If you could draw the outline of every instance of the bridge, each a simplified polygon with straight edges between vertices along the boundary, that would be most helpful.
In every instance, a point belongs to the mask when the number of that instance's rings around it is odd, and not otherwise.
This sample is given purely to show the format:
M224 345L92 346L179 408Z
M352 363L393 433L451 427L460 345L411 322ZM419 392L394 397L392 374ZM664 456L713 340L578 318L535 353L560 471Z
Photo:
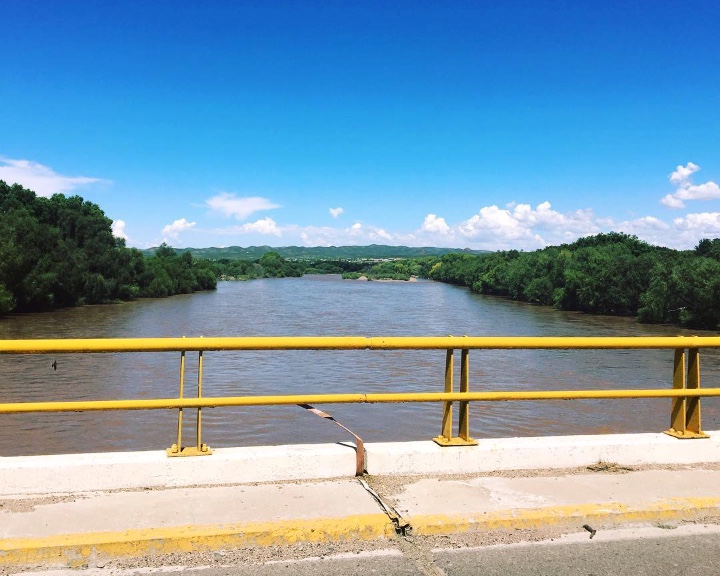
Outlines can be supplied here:
M370 547L383 543L419 543L442 535L477 542L502 532L510 540L529 533L555 535L574 530L599 539L606 528L628 522L673 523L720 517L720 433L702 429L701 400L720 395L720 388L700 386L700 351L720 347L720 337L639 338L331 337L270 337L70 340L10 340L0 342L0 354L176 352L180 355L178 396L155 399L25 402L0 404L0 414L124 410L177 410L178 424L166 451L0 457L0 566L98 566L140 557L211 553L216 561L237 550L254 551L263 548L333 545L333 550L353 549L360 540ZM210 350L281 350L446 350L444 392L323 394L275 396L203 397L203 352ZM211 448L202 437L202 410L211 407L299 404L326 418L333 418L314 405L371 402L437 402L439 435L423 441L399 443L364 443L357 434L338 444L224 448ZM469 364L471 350L494 349L667 349L674 359L666 387L640 390L471 391ZM667 422L655 433L521 438L473 439L470 424L471 405L478 402L588 399L609 398L625 403L635 398L671 398ZM184 371L188 353L198 353L197 385L188 397ZM183 444L183 420L188 409L196 409L193 444ZM455 383L457 351L459 358L459 386Z

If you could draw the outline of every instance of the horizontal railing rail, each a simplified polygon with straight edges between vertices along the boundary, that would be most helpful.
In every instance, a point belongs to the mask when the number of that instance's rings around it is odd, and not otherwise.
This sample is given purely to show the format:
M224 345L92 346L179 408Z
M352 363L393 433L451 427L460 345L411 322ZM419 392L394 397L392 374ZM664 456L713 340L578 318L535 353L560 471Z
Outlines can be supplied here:
M655 337L498 337L453 336L435 337L386 337L322 336L316 337L294 336L290 337L213 337L165 338L73 339L0 340L0 354L87 353L250 350L361 350L496 349L652 349L720 348L720 337L691 336Z
M720 388L700 388L699 349L704 348L720 348L720 337L692 336L658 337L495 337L455 336L437 337L359 337L297 336L293 337L232 337L0 340L0 354L181 352L179 397L152 399L25 402L0 403L0 414L85 411L178 409L177 443L167 450L169 455L199 455L213 452L201 441L202 409L233 406L253 406L371 403L438 402L443 403L442 432L434 441L443 446L477 444L469 435L469 402L652 398L672 398L671 425L667 433L679 438L707 438L701 429L700 398L720 396ZM269 396L202 397L203 352L233 350L446 350L444 392L309 394ZM498 349L585 350L632 349L674 349L672 388L621 390L470 391L469 350L497 350ZM188 351L198 351L197 397L185 397L185 356ZM186 408L197 409L196 447L182 446L182 411ZM454 390L454 350L461 350L459 393ZM453 403L459 406L458 435L452 435Z
M268 396L181 398L79 401L10 403L0 404L0 414L11 414L37 412L61 412L168 409L189 408L215 408L219 407L295 405L302 404L397 403L420 403L478 401L522 401L655 398L695 398L720 396L720 388L708 388L699 390L649 389L621 390L591 390L484 392L452 393L359 393Z

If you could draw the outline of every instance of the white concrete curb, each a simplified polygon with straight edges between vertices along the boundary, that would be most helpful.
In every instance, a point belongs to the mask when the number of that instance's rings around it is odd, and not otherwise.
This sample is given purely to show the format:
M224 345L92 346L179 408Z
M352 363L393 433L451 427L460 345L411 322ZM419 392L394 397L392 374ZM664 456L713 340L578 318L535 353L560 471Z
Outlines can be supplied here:
M45 494L151 487L177 487L293 480L306 480L354 476L356 464L354 445L331 444L319 444L215 449L211 456L169 458L164 451L129 452L13 457L0 458L0 495Z
M480 440L478 446L456 447L441 447L433 442L367 444L367 473L376 475L397 474L409 475L418 474L457 474L508 470L565 468L588 465L601 461L612 462L625 465L660 464L682 464L720 462L720 432L708 432L710 439L680 440L661 433L540 437L489 439Z
M9 457L0 457L0 496L81 492L149 487L178 487L351 477L355 474L355 448L348 444L318 444L216 449L212 456L168 458L164 451ZM637 434L486 439L472 447L441 447L430 441L366 444L366 472L374 475L457 474L519 469L565 468L593 464L601 460L626 465L657 464L683 464L720 462L720 431L708 432L710 439L679 440L663 434Z

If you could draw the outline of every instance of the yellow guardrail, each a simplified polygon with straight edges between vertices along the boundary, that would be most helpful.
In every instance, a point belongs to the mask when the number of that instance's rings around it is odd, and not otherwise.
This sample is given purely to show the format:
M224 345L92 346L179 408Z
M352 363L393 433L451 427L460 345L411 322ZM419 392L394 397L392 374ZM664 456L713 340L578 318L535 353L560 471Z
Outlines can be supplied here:
M9 403L0 404L0 414L73 411L178 409L177 443L167 450L170 456L211 454L211 450L202 441L202 409L209 407L345 403L442 402L443 406L441 434L433 440L443 446L470 445L477 443L469 434L469 402L479 401L562 400L585 399L672 398L670 428L664 432L679 438L702 438L700 403L702 397L720 396L720 388L700 388L700 348L720 348L720 337L447 337L251 337L7 340L0 341L0 354L148 352L181 352L179 397L144 400L111 400ZM225 397L210 398L202 396L203 352L228 350L332 350L446 350L444 392L422 393L363 393ZM469 351L473 349L569 349L576 350L599 349L674 349L674 362L671 389L470 392ZM185 397L185 356L188 351L198 351L197 397ZM196 445L188 447L182 445L183 408L197 408ZM461 351L459 392L454 392L454 358L456 349ZM453 403L458 403L459 413L457 435L452 435Z

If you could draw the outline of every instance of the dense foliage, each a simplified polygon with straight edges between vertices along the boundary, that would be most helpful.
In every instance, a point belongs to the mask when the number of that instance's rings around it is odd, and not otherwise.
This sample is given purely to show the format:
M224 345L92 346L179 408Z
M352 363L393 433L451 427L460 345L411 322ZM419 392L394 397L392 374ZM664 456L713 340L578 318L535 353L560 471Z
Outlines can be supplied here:
M571 244L550 247L532 252L505 251L479 256L448 254L437 260L428 274L431 279L470 287L473 291L556 307L560 309L605 314L637 316L641 322L670 323L715 330L720 325L720 239L701 241L694 251L678 251L650 245L632 236L615 232L583 238Z
M343 259L289 260L283 258L278 252L268 251L258 260L234 259L223 258L212 262L213 269L221 280L247 280L259 278L270 278L297 277L306 274L342 274L344 278L357 278L363 275L373 278L409 279L410 275L420 275L422 267L420 263L424 259L400 259L378 262L374 260L360 259L349 260Z
M49 198L37 197L35 193L17 184L10 186L0 179L0 314L12 311L38 311L76 305L102 303L141 297L159 297L216 287L215 276L206 264L195 260L189 253L180 255L167 246L162 246L153 257L146 259L139 250L126 248L124 240L113 237L111 222L98 206L77 196L67 197L58 193Z
M233 259L224 258L211 263L214 272L221 280L247 280L261 278L273 278L298 277L304 275L305 267L297 262L292 262L283 258L276 252L269 251L257 260Z
M431 266L438 261L436 257L428 257L424 258L404 259L396 259L386 260L379 262L367 262L361 266L359 271L346 272L342 274L344 279L357 279L363 276L370 280L401 280L406 281L413 277L428 277Z

